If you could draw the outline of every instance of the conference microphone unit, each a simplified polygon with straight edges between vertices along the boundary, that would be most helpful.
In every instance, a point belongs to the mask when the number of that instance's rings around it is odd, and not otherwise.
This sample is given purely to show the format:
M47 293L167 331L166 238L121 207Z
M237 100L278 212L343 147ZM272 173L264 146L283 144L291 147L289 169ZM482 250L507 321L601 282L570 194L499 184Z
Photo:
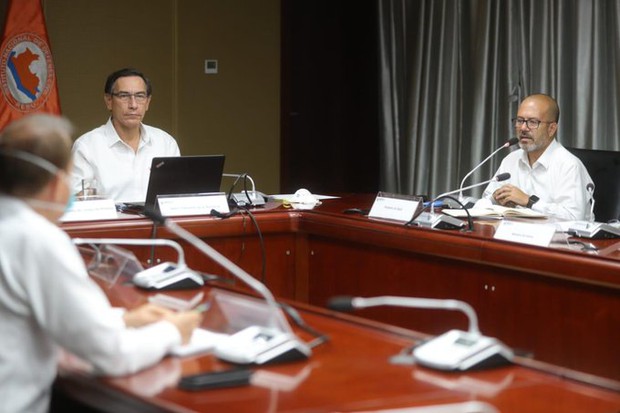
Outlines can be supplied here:
M266 302L269 313L265 325L254 325L244 328L224 339L216 346L214 353L219 359L238 364L253 364L260 365L268 363L290 361L310 358L311 350L309 345L298 338L293 332L283 312L269 289L263 284L195 235L181 227L171 220L166 218L151 208L146 208L144 214L156 223L162 225L171 232L187 242L228 271L248 286Z
M588 221L574 221L568 231L568 233L576 237L595 239L603 239L620 238L620 223L609 223L595 222L594 219L594 193L595 185L592 183L588 183L586 189L589 195L590 211L590 216Z
M98 266L109 269L118 266L119 271L123 270L122 266L129 266L138 271L132 277L133 284L141 288L149 290L170 290L200 288L204 286L205 282L202 276L189 268L186 263L183 249L176 241L161 239L89 238L75 238L71 241L76 245L88 245L92 247L95 255L92 265L92 270L96 270ZM101 245L163 246L171 247L178 253L177 263L167 261L143 270L142 267L133 255L127 252L111 250L103 251Z
M493 182L499 182L507 180L511 177L510 173L501 173L489 180L480 183L474 184L464 188L448 192L441 194L432 200L430 204L431 208L431 212L423 212L416 217L411 223L419 226L442 229L453 229L462 228L465 224L460 219L444 214L435 214L434 207L435 202L441 199L457 193L461 191L481 186ZM471 219L470 221L470 230L472 226ZM465 211L468 209L463 206Z
M590 210L589 222L594 222L594 217L595 219L594 212L594 206L595 202L594 195L595 186L594 183L589 183L585 186L589 196Z
M261 206L265 206L265 195L258 191L256 189L254 181L248 173L240 174L223 173L222 177L232 177L236 179L231 188L231 192L229 195L229 199L233 202L235 206L242 207ZM236 193L232 193L232 191L240 179L244 180L244 186L247 179L251 185L251 190L244 189L242 192Z
M381 296L368 298L345 296L338 296L329 300L328 308L339 311L347 311L378 306L390 306L427 309L456 310L463 312L468 318L469 322L468 331L452 330L427 341L415 347L412 353L414 361L423 366L435 369L451 371L462 371L487 368L510 363L514 356L513 351L498 340L494 338L484 336L479 332L477 316L474 309L467 303L459 300L449 299L435 299L412 297L388 296Z
M466 188L464 188L464 184L468 177L472 174L501 150L517 144L519 140L516 136L507 141L493 152L468 173L465 176L461 182L459 192L459 199L466 207L472 207L467 205L475 202L475 198L468 197L464 199L462 193Z

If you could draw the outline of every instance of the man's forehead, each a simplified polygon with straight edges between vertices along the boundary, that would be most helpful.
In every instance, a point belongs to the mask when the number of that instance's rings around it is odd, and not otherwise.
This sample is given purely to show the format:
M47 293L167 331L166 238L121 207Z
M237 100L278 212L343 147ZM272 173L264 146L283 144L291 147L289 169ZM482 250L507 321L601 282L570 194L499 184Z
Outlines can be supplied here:
M519 109L519 113L529 113L539 115L545 113L549 107L548 103L542 100L538 99L527 99L520 105Z
M114 84L114 87L117 91L122 90L128 91L132 91L136 89L142 91L146 91L146 84L142 78L138 76L127 76L125 77L121 77L116 80Z

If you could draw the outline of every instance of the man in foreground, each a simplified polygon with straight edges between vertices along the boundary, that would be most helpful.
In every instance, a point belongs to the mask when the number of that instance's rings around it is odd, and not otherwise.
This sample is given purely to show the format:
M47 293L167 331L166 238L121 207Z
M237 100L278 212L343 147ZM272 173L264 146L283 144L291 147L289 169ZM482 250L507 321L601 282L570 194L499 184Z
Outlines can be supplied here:
M133 311L112 308L105 294L89 276L81 256L69 237L55 223L71 202L71 126L66 120L55 116L38 114L25 117L7 126L0 136L0 335L0 398L3 412L46 412L49 406L51 386L57 374L57 359L61 348L92 364L96 372L107 375L125 375L153 365L166 356L172 347L189 341L193 331L201 323L201 315L195 312L174 312L151 305L142 306Z

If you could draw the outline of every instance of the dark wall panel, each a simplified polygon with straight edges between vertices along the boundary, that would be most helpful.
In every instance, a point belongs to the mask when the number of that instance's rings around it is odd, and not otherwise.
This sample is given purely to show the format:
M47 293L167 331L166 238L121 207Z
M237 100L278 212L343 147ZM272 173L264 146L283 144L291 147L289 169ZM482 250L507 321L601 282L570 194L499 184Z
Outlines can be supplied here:
M288 192L304 186L314 193L351 192L373 192L378 189L379 175L378 109L378 79L377 8L375 0L282 0L282 145L281 182L283 191Z

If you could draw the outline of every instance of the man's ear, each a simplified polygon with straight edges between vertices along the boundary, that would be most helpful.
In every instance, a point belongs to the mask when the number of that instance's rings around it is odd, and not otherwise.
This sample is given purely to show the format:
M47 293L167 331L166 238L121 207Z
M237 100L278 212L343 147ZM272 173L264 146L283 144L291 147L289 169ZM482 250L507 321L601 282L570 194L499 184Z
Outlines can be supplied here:
M72 191L71 187L67 185L66 178L61 171L54 175L46 187L47 195L49 201L60 203L64 203L67 190L68 191Z
M59 173L56 173L49 182L48 187L53 201L56 201L60 196L61 185L62 185L61 179L62 179Z
M548 127L549 135L550 137L555 135L557 131L558 125L557 121L549 124L549 129Z
M104 102L108 111L111 111L112 109L112 96L109 94L104 94Z

